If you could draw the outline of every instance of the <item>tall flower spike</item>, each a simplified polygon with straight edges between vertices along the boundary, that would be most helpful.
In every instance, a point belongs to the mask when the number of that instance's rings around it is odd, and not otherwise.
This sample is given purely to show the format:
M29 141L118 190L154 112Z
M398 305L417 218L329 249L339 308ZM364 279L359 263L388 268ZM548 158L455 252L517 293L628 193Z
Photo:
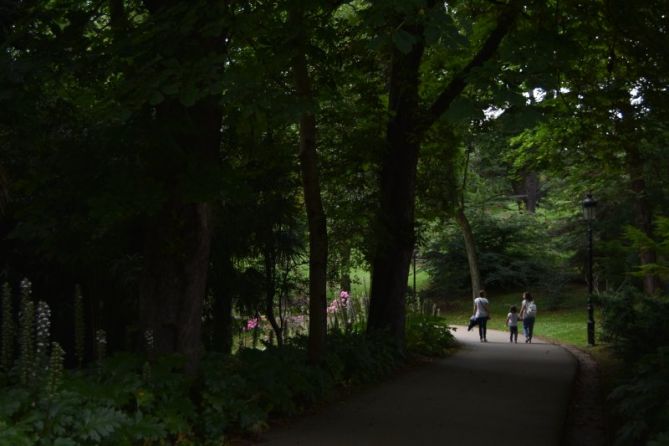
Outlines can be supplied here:
M37 305L36 320L35 362L37 367L33 368L32 375L35 376L47 367L47 352L50 340L51 311L47 303L43 301L39 301Z
M49 397L53 397L61 385L64 368L64 361L65 353L61 346L56 342L51 343L51 353L49 361L49 370L47 378L47 393Z
M149 361L145 361L142 371L142 377L145 383L150 383L152 374L151 369L151 365L150 365Z
M22 384L26 385L30 383L35 364L34 363L34 303L29 299L29 295L25 295L22 304L20 319L20 379Z
M32 284L29 279L25 278L21 281L20 286L22 294L22 295L26 296L30 296L32 293Z
M105 330L101 329L96 331L97 360L100 362L105 359L106 355L107 343L107 336Z
M148 329L144 331L145 345L147 353L147 354L151 355L154 351L155 347L153 330L149 329Z
M14 359L15 326L14 319L12 302L11 289L8 283L3 284L2 301L2 329L1 333L2 339L2 350L0 356L0 367L6 371L7 371L12 367Z
M75 356L77 361L77 365L81 368L83 366L85 351L85 331L84 310L83 297L81 292L81 288L78 284L75 288L74 313L75 349Z

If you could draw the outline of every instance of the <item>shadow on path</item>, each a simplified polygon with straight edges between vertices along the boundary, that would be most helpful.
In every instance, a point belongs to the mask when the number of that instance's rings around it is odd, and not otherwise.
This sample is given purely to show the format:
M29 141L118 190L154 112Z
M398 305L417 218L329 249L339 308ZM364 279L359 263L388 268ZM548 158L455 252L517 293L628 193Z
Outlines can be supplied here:
M510 344L506 333L488 330L488 343L480 343L476 331L467 332L465 327L459 327L455 335L463 347L453 356L420 366L384 383L326 407L293 423L269 430L257 444L271 446L317 445L321 446L458 445L518 445L525 441L533 446L559 445L576 369L575 358L560 346L538 342L531 344Z

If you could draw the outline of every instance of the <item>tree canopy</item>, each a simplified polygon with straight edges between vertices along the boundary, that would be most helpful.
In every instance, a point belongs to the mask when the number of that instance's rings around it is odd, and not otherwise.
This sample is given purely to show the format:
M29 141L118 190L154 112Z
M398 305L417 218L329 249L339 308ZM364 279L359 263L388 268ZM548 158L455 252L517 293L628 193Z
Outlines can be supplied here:
M153 331L158 351L184 353L196 365L203 351L202 314L211 298L224 339L234 307L268 315L280 332L282 296L287 299L285 278L292 277L290 299L310 299L311 335L321 337L311 345L314 360L325 350L327 292L334 282L349 288L356 267L372 271L368 331L387 331L402 347L409 265L415 250L464 259L469 254L473 288L487 284L531 283L531 275L514 250L499 242L507 229L521 235L512 223L493 223L487 214L502 209L522 221L524 213L553 212L552 232L573 231L581 197L591 190L601 199L601 236L613 251L622 244L628 224L654 239L654 221L666 207L667 34L661 3L538 1L393 1L166 2L117 0L86 2L60 0L45 2L2 2L0 30L0 242L3 278L16 285L26 275L52 304L68 302L75 284L82 284L93 329L109 328L114 348L135 349L144 331ZM649 244L624 265L602 260L601 271L611 283L625 281L625 272L638 266L649 272L640 284L648 295L662 290L661 278L650 272L659 259ZM574 237L553 260L578 270L583 251ZM439 228L454 220L465 234L466 246L449 238ZM519 277L491 280L507 268ZM461 290L466 285L450 282L444 289ZM228 341L206 347L227 350ZM528 248L529 263L538 255Z

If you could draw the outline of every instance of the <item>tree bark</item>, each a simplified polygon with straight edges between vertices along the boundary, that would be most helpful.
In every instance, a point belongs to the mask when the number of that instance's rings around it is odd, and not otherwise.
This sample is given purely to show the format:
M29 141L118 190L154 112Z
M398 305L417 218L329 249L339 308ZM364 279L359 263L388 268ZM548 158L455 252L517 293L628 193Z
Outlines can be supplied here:
M144 330L153 331L155 351L159 353L182 353L187 360L186 368L189 373L195 373L198 369L201 352L201 325L202 307L205 294L211 235L209 206L205 203L180 203L171 199L164 205L162 210L153 221L152 227L148 232L144 252L144 269L140 289L140 316Z
M532 214L536 213L537 204L540 196L539 191L540 185L538 172L534 171L521 171L519 181L514 181L512 185L518 206L519 211L525 210L527 212Z
M632 144L626 144L626 154L628 171L630 178L630 187L634 200L633 205L635 226L651 239L653 238L652 209L649 201L647 197L646 186L646 182L644 176L644 165L643 160L636 146ZM661 290L661 286L659 278L655 275L651 274L646 274L643 279L643 285L644 293L648 295L653 295L657 293ZM657 253L651 248L641 248L638 255L641 266L657 263Z
M368 332L386 331L393 337L400 351L404 350L405 308L408 275L415 241L414 226L416 171L420 141L418 133L419 101L419 70L424 48L422 41L413 46L410 52L404 54L397 49L393 49L389 87L389 118L386 137L386 148L382 163L380 194L380 209L377 217L378 237L372 262L372 279L368 326ZM409 31L420 38L423 29L418 27Z
M187 372L193 374L198 371L201 354L202 307L205 296L212 234L210 205L205 202L191 202L183 196L182 186L174 179L183 174L183 166L172 165L169 172L156 172L157 177L162 181L168 196L160 212L149 221L144 248L144 268L140 288L140 319L143 330L153 330L156 353L179 353L185 356ZM220 129L222 113L217 101L212 97L188 108L175 101L167 101L158 107L156 113L156 124L175 144L176 153L198 169L205 169L218 163L221 137Z
M341 290L344 290L351 293L351 278L350 274L351 264L351 247L347 242L342 249L341 255L340 276L340 284Z
M536 213L536 209L539 198L539 191L540 185L538 172L534 171L530 171L523 175L523 179L526 197L525 198L525 207L526 211L533 214Z
M469 268L472 291L472 298L476 298L481 288L482 290L480 272L478 262L478 257L475 240L470 224L462 208L458 208L455 213L455 219L461 229L463 235Z
M623 100L619 104L623 117L615 123L615 127L620 141L625 151L625 158L627 170L630 180L630 189L633 195L634 225L648 237L653 240L652 208L647 196L644 173L645 163L634 136L636 129L634 110L627 100ZM646 274L643 279L644 294L653 295L660 291L661 286L658 276L651 274ZM638 254L641 266L657 263L657 253L651 248L641 248Z
M394 48L392 53L389 86L389 118L386 137L386 148L382 161L380 195L380 207L377 218L378 238L372 257L372 282L368 326L368 332L386 331L392 336L401 351L404 347L405 319L405 302L409 269L414 245L414 217L416 170L420 144L425 132L446 112L453 101L466 87L468 74L494 56L502 40L512 27L519 10L519 1L511 1L503 10L498 19L497 25L468 64L457 73L429 108L423 113L419 108L419 78L420 64L424 50L422 25L407 25L402 28L417 39L409 52L405 54Z
M216 297L214 304L214 318L213 322L214 326L213 343L213 350L225 354L231 354L233 342L232 319L232 296L224 292Z
M192 375L198 373L202 351L202 310L206 291L212 235L210 206L206 198L200 200L187 197L181 178L190 178L220 162L222 112L218 96L212 95L188 106L184 105L175 98L167 98L155 108L154 124L165 140L163 159L154 158L151 173L162 184L166 197L161 209L148 223L144 249L144 265L140 288L140 322L142 330L152 330L156 353L181 353L186 359L185 371ZM228 51L224 31L215 36L202 35L195 27L189 38L197 41L201 52L197 54L184 53L192 48L182 50L180 55L189 63L207 58L212 51L220 54ZM145 7L160 21L162 12L180 4L174 0L144 0Z
M211 350L230 355L232 351L233 340L232 319L233 297L228 285L228 281L235 279L235 270L229 255L225 254L222 258L219 264L214 263L213 267L220 278L217 283L213 284L215 298L213 304L212 341Z
M299 119L299 155L309 233L309 326L308 357L310 363L319 363L322 359L326 349L327 325L326 298L328 245L327 236L327 225L321 197L317 150L316 119L313 111L308 109L303 111ZM297 96L306 107L312 106L314 100L305 52L306 38L301 30L297 39L297 51L292 62ZM290 21L298 31L303 27L301 13L295 12Z
M264 257L265 277L265 313L277 337L277 343L279 347L283 346L283 331L282 326L278 323L275 315L274 306L276 291L276 268L275 257L272 252L272 248L270 247L265 249ZM271 240L271 236L267 240Z

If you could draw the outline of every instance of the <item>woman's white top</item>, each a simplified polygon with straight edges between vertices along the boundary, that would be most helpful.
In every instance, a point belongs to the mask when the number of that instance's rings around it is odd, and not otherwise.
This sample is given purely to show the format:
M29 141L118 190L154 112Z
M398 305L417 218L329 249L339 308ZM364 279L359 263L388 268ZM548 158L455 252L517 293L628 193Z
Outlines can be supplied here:
M475 306L476 310L475 317L479 318L480 317L488 317L488 312L484 306L488 306L489 302L486 298L482 297L477 297L474 301Z

